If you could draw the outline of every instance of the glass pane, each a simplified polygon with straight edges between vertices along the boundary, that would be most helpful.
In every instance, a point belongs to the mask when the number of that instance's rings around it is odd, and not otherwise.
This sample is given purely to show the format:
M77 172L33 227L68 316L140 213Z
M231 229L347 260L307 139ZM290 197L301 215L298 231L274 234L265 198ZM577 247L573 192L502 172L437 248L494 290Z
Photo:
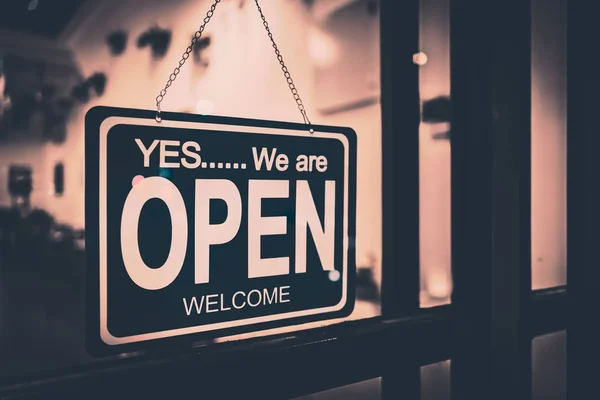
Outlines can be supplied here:
M566 331L555 333L534 338L532 345L532 386L533 400L562 400L567 398L566 391L566 358L567 356Z
M421 400L450 400L450 360L446 360L441 362L420 367L421 383ZM373 400L382 398L381 390L382 382L382 378L377 378L314 394L295 399L298 400L331 400L342 399Z
M532 7L532 180L532 289L538 289L566 284L566 0L550 3L539 0L532 0ZM450 147L447 133L450 129L448 100L450 89L449 0L420 0L420 54L415 57L415 62L420 65L420 93L423 106L420 133L420 208L421 306L426 307L448 303L452 292L450 237Z
M531 172L532 190L531 195L532 227L532 288L538 289L566 284L566 117L566 8L567 0L548 2L541 0L532 0L532 43L531 47L532 67L532 137Z
M376 378L365 381L356 383L333 389L297 398L294 400L340 400L344 399L367 400L379 400L382 398L381 391L381 378Z
M442 362L421 367L421 400L449 400L451 395L450 390L451 390L450 383L451 375L450 377L451 360L447 360Z
M24 1L10 7L0 6L0 28L10 30L0 37L0 326L0 377L91 362L84 349L84 288L81 283L84 264L84 115L94 105L153 109L156 98L213 1L124 0L119 2L99 1L86 2L76 13L70 3L52 3L51 11L65 16L40 25L49 2L34 2L30 11ZM381 131L379 67L379 12L376 1L261 1L262 9L313 123L351 126L359 135L356 257L358 270L356 308L348 320L380 315L379 291L381 280ZM231 0L219 4L204 34L162 104L163 110L300 122L302 117L293 99L253 1ZM257 333L261 335L340 322L336 320Z
M449 0L420 0L420 52L413 60L420 66L419 85L422 108L422 120L419 131L420 183L420 243L421 307L429 307L449 303L452 290L451 265L451 243L450 176L451 168L449 132L450 126L449 98L450 94L450 54L449 31Z

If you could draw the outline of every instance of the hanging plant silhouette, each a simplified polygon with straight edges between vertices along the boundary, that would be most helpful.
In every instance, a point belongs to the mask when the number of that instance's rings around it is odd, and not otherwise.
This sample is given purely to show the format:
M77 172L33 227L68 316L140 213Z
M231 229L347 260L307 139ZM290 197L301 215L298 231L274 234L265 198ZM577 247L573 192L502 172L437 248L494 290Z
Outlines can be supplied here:
M98 96L99 96L103 95L105 90L107 79L106 75L102 73L96 73L94 74L88 78L88 81Z
M431 124L440 123L450 123L452 114L452 106L450 98L446 96L441 96L425 101L422 106L422 117L421 115L422 122ZM451 130L440 132L433 134L432 137L435 140L445 140L450 139L451 134Z
M67 132L66 125L71 115L77 104L84 104L88 102L93 95L98 96L103 95L106 87L107 79L105 73L95 73L72 88L70 97L62 97L55 100L42 94L42 98L49 98L50 102L45 110L46 117L45 119L44 136L52 142L61 143L65 141Z
M194 61L196 64L200 64L204 66L205 67L207 67L209 63L205 60L203 60L202 55L202 51L209 47L211 43L211 39L210 36L207 36L202 38L198 40L193 49Z
M101 96L104 92L106 85L107 78L105 74L101 73L96 73L91 76L85 80L74 87L71 92L72 97L73 97L82 103L87 103L91 97L90 90L93 89L97 96Z
M45 139L55 143L61 143L66 140L67 132L67 122L76 104L74 99L70 97L60 97L59 99L52 100L45 112L44 133L44 137Z
M123 31L124 30L120 30L112 33L107 36L106 41L112 55L117 56L122 54L125 50L127 44L128 36L127 32Z
M158 27L153 27L148 30L140 35L138 39L137 44L138 48L142 48L150 46L153 58L155 59L159 59L165 56L169 47L171 40L171 31L162 29Z

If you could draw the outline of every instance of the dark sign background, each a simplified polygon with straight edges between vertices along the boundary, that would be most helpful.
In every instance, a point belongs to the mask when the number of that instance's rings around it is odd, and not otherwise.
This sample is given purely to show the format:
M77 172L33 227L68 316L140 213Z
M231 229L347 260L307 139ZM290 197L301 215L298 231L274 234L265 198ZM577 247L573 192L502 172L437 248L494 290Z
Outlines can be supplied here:
M309 135L305 125L218 117L163 113L163 120L191 121L299 130L302 136L293 136L172 128L162 126L116 125L109 131L107 141L107 261L108 330L115 337L127 336L318 308L334 306L342 299L342 285L348 285L346 306L338 312L250 325L200 334L203 338L318 320L347 316L353 310L354 298L353 280L355 268L354 251L356 138L352 129L314 126L316 131L336 132L347 137L349 142L348 232L349 236L348 277L342 273L343 257L344 146L339 140ZM151 291L138 287L128 275L123 263L120 240L121 213L135 175L165 177L176 185L185 202L188 222L188 241L186 257L182 270L173 283L163 289ZM240 193L242 201L242 220L237 234L229 243L210 246L210 283L194 284L195 179L227 179L233 181ZM86 216L88 267L88 313L91 342L99 341L98 255L98 149L99 125L108 116L122 116L154 119L155 112L98 107L89 111L86 120ZM321 225L324 217L325 180L335 180L335 269L341 273L340 279L333 281L323 269L310 231L307 227L307 273L295 274L295 213L297 180L308 180ZM249 179L289 180L289 197L285 199L266 199L262 201L262 216L287 216L287 234L261 236L261 258L289 257L290 271L288 275L248 279L248 183ZM171 220L166 204L157 198L147 201L141 212L138 233L141 257L149 267L159 268L168 257L171 238ZM159 169L159 146L152 152L149 168L144 168L143 155L135 141L139 137L147 148L156 139L163 140L194 141L201 145L200 155L203 162L246 163L246 169L173 168ZM270 291L279 286L289 286L288 303L260 305L237 310L231 306L231 297L235 292L266 288ZM287 171L270 170L255 171L252 147L256 147L259 154L263 147L288 156L289 164ZM182 299L207 295L222 293L227 310L206 314L206 306L199 315L195 309L188 317ZM296 157L302 155L326 156L328 162L327 171L297 172ZM215 200L211 202L210 224L222 223L227 218L227 208L224 201ZM166 159L173 162L184 156L179 147L180 156Z
M113 336L125 336L171 329L336 305L342 299L342 279L332 283L327 272L323 270L310 233L307 245L307 273L294 275L296 180L308 180L323 225L325 180L336 180L336 194L335 267L342 273L343 239L344 150L342 143L334 139L313 139L309 137L295 137L266 134L255 134L125 125L119 125L111 129L108 135L108 166L107 181L108 193L108 327ZM137 175L160 177L161 173L174 183L181 193L186 205L188 220L188 250L182 271L172 284L163 289L151 291L140 288L131 281L123 265L120 240L121 215L126 198L132 186L132 178ZM242 199L242 220L238 233L231 242L210 247L210 283L198 285L194 284L194 225L195 179L229 179L237 185ZM263 236L261 240L261 258L290 257L291 275L248 279L248 179L277 179L290 181L289 199L263 199L262 216L287 216L287 234ZM201 146L200 156L205 155L205 161L231 162L247 162L247 169L159 169L159 151L155 150L150 159L151 168L144 168L143 155L133 138L141 138L147 147L155 139L196 140ZM187 297L223 293L226 300L239 290L247 293L253 289L270 288L290 284L290 302L218 312L186 315L182 297ZM142 210L138 234L141 255L148 266L158 268L163 264L167 257L171 240L171 220L167 207L160 199L152 199ZM299 154L318 154L326 156L330 164L325 172L297 172L293 164L285 171L255 171L252 153L252 146L274 148L294 161ZM211 205L210 223L221 223L227 218L227 208L224 201L214 200Z

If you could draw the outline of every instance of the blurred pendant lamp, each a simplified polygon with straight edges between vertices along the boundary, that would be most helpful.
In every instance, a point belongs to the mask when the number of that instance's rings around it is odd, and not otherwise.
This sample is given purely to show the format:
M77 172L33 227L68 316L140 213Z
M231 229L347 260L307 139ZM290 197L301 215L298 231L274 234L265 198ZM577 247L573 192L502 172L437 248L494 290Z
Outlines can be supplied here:
M6 111L10 108L11 104L10 97L7 95L5 95L6 77L4 73L3 61L3 57L4 56L0 55L0 118L1 120Z

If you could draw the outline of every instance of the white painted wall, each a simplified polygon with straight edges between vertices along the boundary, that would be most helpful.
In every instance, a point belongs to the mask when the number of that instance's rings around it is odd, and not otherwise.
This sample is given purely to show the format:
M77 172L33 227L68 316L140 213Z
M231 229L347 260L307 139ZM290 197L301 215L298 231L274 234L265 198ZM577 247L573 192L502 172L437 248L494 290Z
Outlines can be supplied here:
M419 130L420 224L420 265L421 287L421 306L426 307L449 303L452 288L451 271L450 171L450 140L435 140L433 134L446 132L451 126L447 123L426 124L422 123ZM450 96L450 53L449 30L449 0L422 0L420 4L420 50L428 56L428 62L419 69L419 83L421 103L440 96Z
M566 193L567 189L566 168L566 131L566 0L556 0L550 8L544 0L532 0L532 29L532 134L531 175L532 185L532 285L534 290L566 284L567 253L566 244Z

